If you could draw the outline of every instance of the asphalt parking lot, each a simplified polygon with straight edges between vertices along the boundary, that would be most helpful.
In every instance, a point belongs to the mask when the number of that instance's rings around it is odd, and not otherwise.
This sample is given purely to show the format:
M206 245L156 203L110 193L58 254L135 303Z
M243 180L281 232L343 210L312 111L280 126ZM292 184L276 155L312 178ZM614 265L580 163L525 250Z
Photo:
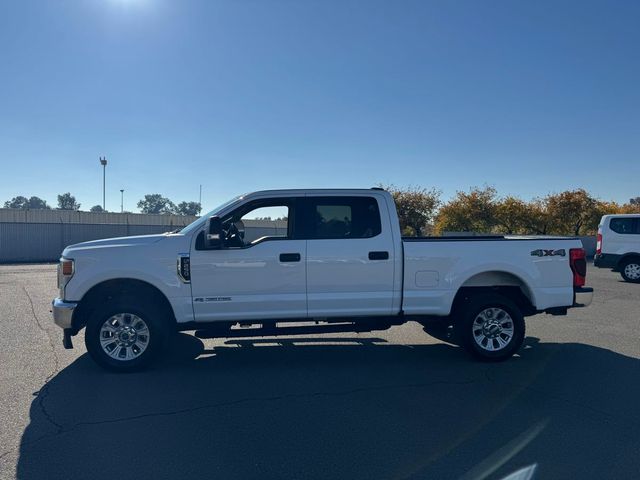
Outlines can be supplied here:
M60 331L50 319L49 303L56 294L55 266L49 265L0 266L0 385L1 391L0 478L95 479L110 478L496 478L537 462L539 478L637 478L640 473L640 285L623 283L617 273L589 268L588 283L597 290L591 308L571 311L567 317L536 316L528 319L526 347L512 360L499 364L474 363L461 349L433 340L415 323L372 334L346 334L311 338L205 341L184 334L166 359L150 371L126 375L108 373L96 367L86 354L82 336L75 337L75 350L63 350Z

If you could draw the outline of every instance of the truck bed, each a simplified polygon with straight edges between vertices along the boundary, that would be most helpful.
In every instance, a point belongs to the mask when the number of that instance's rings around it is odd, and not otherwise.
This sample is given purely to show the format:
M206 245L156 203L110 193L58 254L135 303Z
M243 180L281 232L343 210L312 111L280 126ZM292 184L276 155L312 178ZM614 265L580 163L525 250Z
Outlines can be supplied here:
M456 235L454 236L431 236L409 237L402 237L402 242L436 242L459 241L513 241L536 240L580 240L576 237L555 236L539 235L541 236L508 235Z
M573 301L573 275L569 262L570 249L583 247L579 239L570 237L488 235L482 236L402 237L404 261L402 309L407 314L421 314L448 315L455 296L462 287L477 287L485 285L519 287L537 310L571 305Z

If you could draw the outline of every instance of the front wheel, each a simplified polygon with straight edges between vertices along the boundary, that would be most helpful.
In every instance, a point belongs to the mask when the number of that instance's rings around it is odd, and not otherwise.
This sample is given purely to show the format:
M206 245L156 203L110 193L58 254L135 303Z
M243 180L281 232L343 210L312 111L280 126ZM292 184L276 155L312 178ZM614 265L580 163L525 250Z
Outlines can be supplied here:
M148 364L165 346L168 335L167 323L161 311L151 304L144 302L132 301L117 301L112 305L106 304L95 309L88 322L85 333L85 342L88 352L96 363L109 370L124 372L139 370Z
M632 258L633 259L626 260L621 266L620 272L623 279L628 282L635 283L640 283L640 259Z
M517 352L522 345L525 335L525 324L523 315L517 305L507 297L497 294L488 294L472 297L463 307L463 312L455 326L457 335L465 349L477 358L488 361L500 361L508 359Z

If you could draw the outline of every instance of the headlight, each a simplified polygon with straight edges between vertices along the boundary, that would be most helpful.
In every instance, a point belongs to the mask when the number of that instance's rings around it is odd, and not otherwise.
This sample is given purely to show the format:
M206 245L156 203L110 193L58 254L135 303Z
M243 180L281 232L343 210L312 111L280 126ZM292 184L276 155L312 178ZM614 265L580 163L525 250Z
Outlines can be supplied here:
M74 260L72 259L61 258L58 267L58 276L57 274L59 293L59 297L64 300L64 291L65 287L75 272L75 267Z

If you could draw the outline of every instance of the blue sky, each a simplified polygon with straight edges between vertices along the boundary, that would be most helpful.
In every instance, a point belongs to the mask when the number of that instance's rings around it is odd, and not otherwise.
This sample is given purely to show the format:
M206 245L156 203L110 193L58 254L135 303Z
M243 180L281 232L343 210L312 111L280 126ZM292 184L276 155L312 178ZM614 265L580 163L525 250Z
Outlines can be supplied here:
M161 193L175 201L196 200L201 183L205 209L245 191L285 187L369 187L380 182L441 188L445 200L458 190L488 183L504 193L526 198L583 186L601 198L622 201L640 194L640 3L636 1L368 1L62 0L55 1L9 0L0 2L0 202L17 195L39 195L55 205L56 194L70 190L86 208L102 201L100 155L107 155L107 209L119 210L119 188L125 188L125 208L131 210L145 193Z

